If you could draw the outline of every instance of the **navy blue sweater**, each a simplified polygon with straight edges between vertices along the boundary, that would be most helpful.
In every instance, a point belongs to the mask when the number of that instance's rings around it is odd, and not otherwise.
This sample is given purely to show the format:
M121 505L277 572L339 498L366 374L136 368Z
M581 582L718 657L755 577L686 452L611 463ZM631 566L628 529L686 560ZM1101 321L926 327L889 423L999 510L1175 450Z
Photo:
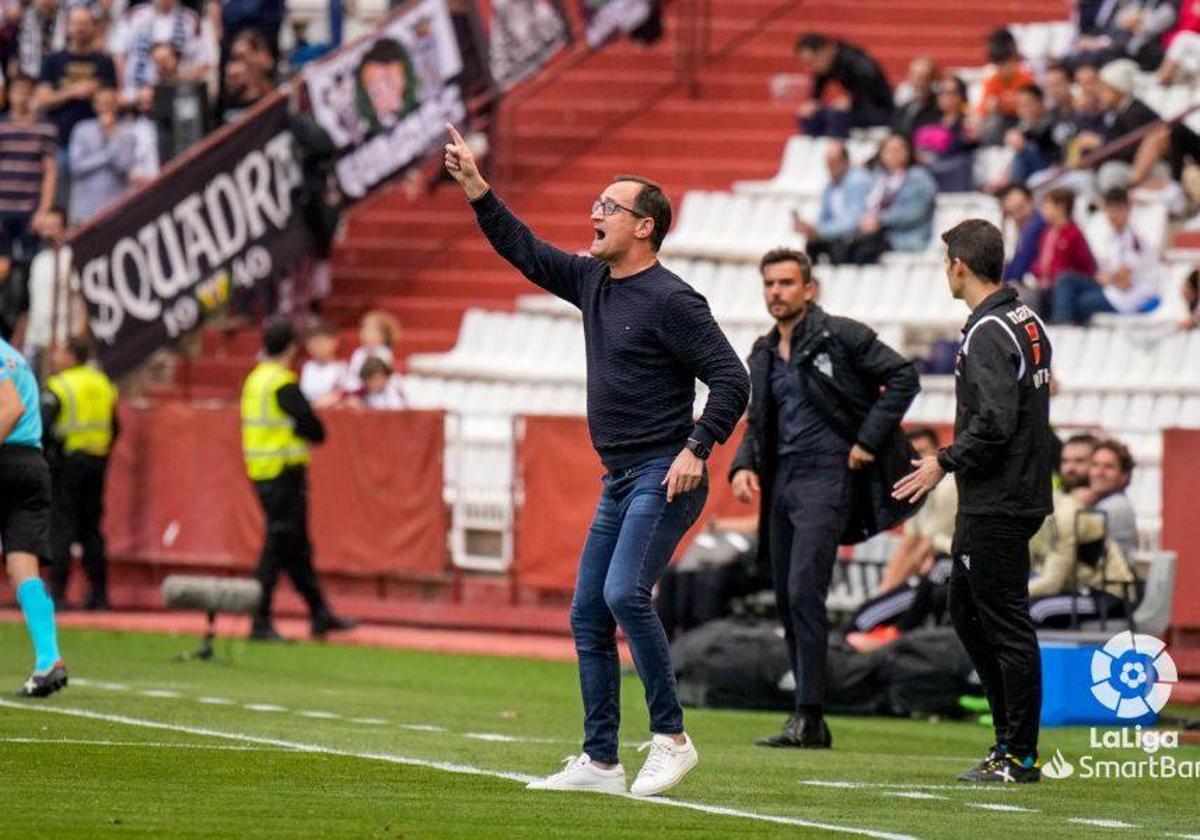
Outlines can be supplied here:
M608 470L622 469L648 459L679 454L690 436L709 446L726 441L746 407L750 384L744 367L714 319L705 299L676 275L658 264L631 276L613 279L606 263L590 257L572 255L543 242L490 191L472 202L480 226L496 251L537 285L577 306L582 313L586 344L588 419L592 443ZM708 384L710 392L702 417L693 423L696 378Z

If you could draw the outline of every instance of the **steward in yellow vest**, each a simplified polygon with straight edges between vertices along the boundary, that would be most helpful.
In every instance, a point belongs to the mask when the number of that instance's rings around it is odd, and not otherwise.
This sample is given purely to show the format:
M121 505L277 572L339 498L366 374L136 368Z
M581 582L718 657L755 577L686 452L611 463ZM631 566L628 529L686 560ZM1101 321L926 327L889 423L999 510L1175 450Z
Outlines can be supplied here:
M277 641L281 638L272 625L272 595L281 571L286 571L310 610L312 636L321 637L330 631L352 629L355 621L338 617L328 609L313 568L307 511L307 469L310 443L323 443L326 430L300 389L291 365L296 354L296 336L290 322L272 319L264 328L264 359L251 371L243 386L240 405L243 456L247 474L253 483L266 519L266 535L256 574L262 588L262 595L249 638L258 641Z
M52 458L51 575L51 595L60 608L66 603L66 591L71 569L71 546L77 542L81 545L83 567L90 589L85 605L88 610L107 610L107 563L105 542L102 530L104 484L109 455L118 432L117 409L118 390L102 370L89 364L91 349L87 337L77 336L56 352L53 361L57 373L49 378L43 395L42 416L49 452L59 454Z

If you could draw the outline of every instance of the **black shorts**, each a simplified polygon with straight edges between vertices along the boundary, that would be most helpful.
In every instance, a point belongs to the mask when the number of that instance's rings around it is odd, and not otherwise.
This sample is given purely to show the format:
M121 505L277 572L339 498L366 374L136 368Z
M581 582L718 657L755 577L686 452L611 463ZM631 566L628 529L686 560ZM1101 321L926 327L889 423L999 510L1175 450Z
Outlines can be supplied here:
M41 449L18 445L0 445L0 550L5 554L20 552L32 554L45 559L49 554L48 538L51 506L51 484L48 464Z

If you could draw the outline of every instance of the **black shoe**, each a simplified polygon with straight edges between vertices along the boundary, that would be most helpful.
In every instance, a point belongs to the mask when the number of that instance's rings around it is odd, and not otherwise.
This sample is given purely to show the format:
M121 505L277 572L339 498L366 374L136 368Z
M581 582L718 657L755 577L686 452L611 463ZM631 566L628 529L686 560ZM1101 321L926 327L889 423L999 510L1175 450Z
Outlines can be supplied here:
M1000 759L1004 756L1004 751L999 745L993 745L989 749L984 758L977 764L973 767L961 773L957 777L959 781L967 781L969 782L978 781L980 774L992 763Z
M89 599L85 606L85 610L89 612L105 612L110 611L111 607L106 597Z
M959 780L982 783L1038 783L1041 779L1040 763L1035 761L1031 766L1027 766L1013 754L1001 753L986 761L979 767L970 769L959 776Z
M329 632L349 631L360 625L357 620L337 616L330 613L326 613L313 619L311 627L311 633L314 638L322 638Z
M283 642L287 640L277 632L272 625L268 624L263 625L255 624L252 629L248 637L250 641L265 642Z
M63 662L60 660L46 670L32 672L17 694L18 697L46 697L64 688L68 683L68 676Z
M792 714L781 732L775 735L756 740L755 745L777 748L827 749L832 748L832 735L823 718L812 719Z

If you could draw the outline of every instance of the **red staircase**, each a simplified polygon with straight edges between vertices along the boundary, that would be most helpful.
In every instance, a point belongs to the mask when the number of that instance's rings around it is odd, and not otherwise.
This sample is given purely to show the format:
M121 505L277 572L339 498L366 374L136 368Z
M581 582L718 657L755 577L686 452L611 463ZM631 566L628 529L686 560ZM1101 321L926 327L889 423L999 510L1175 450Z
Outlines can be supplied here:
M950 11L942 0L710 0L709 49L693 84L673 83L677 33L689 4L677 1L668 8L667 36L651 49L623 41L588 56L509 111L500 122L511 126L511 136L499 140L498 154L507 156L506 176L496 188L541 236L569 250L584 247L591 238L588 204L616 172L634 172L662 181L676 205L688 189L727 189L734 180L769 177L776 170L785 138L794 130L792 107L769 100L768 81L774 74L797 71L792 49L797 35L804 30L824 31L867 47L897 81L914 55L929 54L946 67L981 65L985 33L1008 22L1065 19L1069 5L1063 0L1032 4L1018 0L963 0ZM351 212L347 237L334 259L334 293L324 312L346 330L345 351L353 347L356 319L368 308L383 308L396 314L405 326L399 355L452 348L463 311L470 306L511 310L515 296L534 288L493 254L474 226L473 217L457 187L448 185L412 203L400 189L386 190ZM234 389L248 366L254 336L206 340L202 354L190 367L191 384L207 394Z

